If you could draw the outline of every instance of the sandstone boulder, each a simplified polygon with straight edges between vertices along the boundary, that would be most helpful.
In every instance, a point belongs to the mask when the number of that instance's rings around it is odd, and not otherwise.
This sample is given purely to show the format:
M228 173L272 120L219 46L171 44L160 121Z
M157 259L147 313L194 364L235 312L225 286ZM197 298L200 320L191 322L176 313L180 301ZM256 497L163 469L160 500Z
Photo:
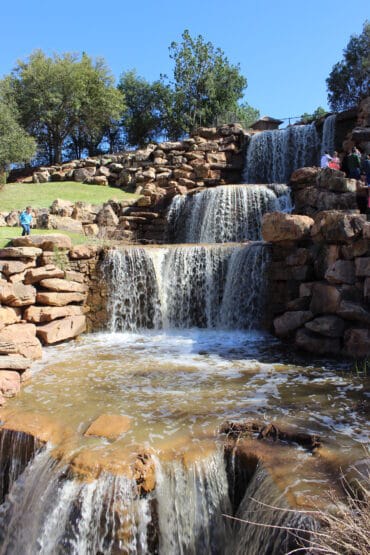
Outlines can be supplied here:
M100 227L116 227L118 224L119 219L110 205L111 204L107 204L103 206L103 207L99 212L97 216L97 222Z
M290 179L290 185L295 188L297 185L309 183L316 183L316 178L319 172L319 168L315 167L303 167L293 172Z
M20 390L20 375L17 371L7 370L0 370L0 395L6 398L11 398L18 394Z
M71 339L83 333L86 329L86 317L82 314L77 316L71 316L56 320L42 326L38 326L36 331L37 335L44 344L48 345Z
M66 270L64 274L65 279L72 281L75 281L79 283L84 283L85 279L85 277L83 273L77 271L71 270Z
M102 207L83 202L76 202L73 207L72 218L80 221L84 224L92 223L95 222L97 215Z
M83 230L82 223L70 217L65 217L53 215L49 215L47 223L47 229L51 229L62 230L82 234Z
M24 357L20 355L0 355L0 370L11 370L19 372L22 372L29 368L32 364L32 360Z
M85 181L88 183L94 185L107 186L108 184L108 179L106 176L102 175L95 175L91 177L90 177Z
M77 182L83 182L96 173L96 168L94 167L87 167L83 168L79 168L74 170L73 173L73 180Z
M5 217L6 225L10 227L14 227L19 225L19 211L12 211Z
M301 328L296 332L295 341L296 345L300 348L311 353L324 355L329 354L335 355L340 353L340 342L338 338L324 337L321 335L317 335L313 333L309 330L305 328Z
M128 416L124 415L116 415L102 414L95 420L91 424L86 431L84 435L87 436L92 436L103 437L114 440L119 438L122 434L126 432L131 428L132 418Z
M355 266L353 261L347 260L338 260L329 266L325 274L325 278L329 283L338 284L354 284L356 279L355 274Z
M322 168L318 174L317 179L317 183L319 187L332 191L340 193L344 193L349 192L356 193L356 180L352 179L347 179L344 172L338 170L334 170L330 168Z
M341 299L341 294L339 289L333 285L329 285L325 283L321 282L315 282L312 287L312 297L310 306L310 310L315 314L336 313L340 303Z
M39 171L33 173L33 182L36 183L45 183L49 181L50 179L50 173L47 171Z
M99 233L99 227L97 224L91 223L93 224L84 224L83 227L83 231L85 236L90 237L96 237Z
M18 324L8 325L0 331L0 354L6 355L13 354L18 354L29 359L37 359L41 358L42 354L41 344L36 337L36 327L32 324L24 324L20 323Z
M287 312L280 316L274 320L274 326L275 332L278 337L284 337L289 335L293 331L300 327L313 317L313 313L308 310L306 311L295 311Z
M24 319L30 322L35 323L44 323L52 321L56 319L66 317L83 315L87 309L79 305L67 305L65 306L53 306L55 307L45 306L40 307L38 306L31 306L26 309L24 315Z
M40 286L49 290L57 292L80 292L82 293L88 291L88 286L81 283L58 278L48 278L40 281Z
M71 303L83 303L86 299L86 294L77 292L73 293L67 293L45 292L38 292L36 296L36 302L42 305L53 306L61 307L67 305Z
M73 248L69 254L70 259L74 260L87 259L93 258L96 254L97 250L97 248L91 245L78 245L74 247Z
M337 312L338 315L347 320L352 320L365 323L370 325L370 313L365 307L361 306L361 304L347 300L342 300L339 305Z
M65 217L69 217L72 215L73 207L73 202L65 200L60 199L56 199L52 204L50 208L50 212L51 214L60 216Z
M366 239L359 239L348 245L343 245L341 248L341 257L347 260L350 260L357 257L363 257L368 251L370 254L370 246Z
M43 251L53 251L55 248L60 249L64 249L68 250L72 248L72 244L71 240L67 235L55 233L56 234L40 235L33 235L21 237L12 240L13 246L28 246L37 247Z
M356 276L361 277L370 277L370 257L363 257L359 258L355 258L355 268Z
M262 221L262 234L265 241L277 242L284 241L298 241L309 237L310 231L314 223L314 220L308 216L294 215L278 212L264 214Z
M44 279L49 278L64 278L64 271L57 267L53 264L47 264L47 265L32 269L27 271L25 275L25 279L24 280L25 284L34 284L39 282Z
M40 248L30 247L18 247L12 246L14 247L7 247L0 250L0 259L14 258L25 259L34 259L42 254L42 250Z
M22 283L7 283L6 281L4 285L0 284L0 302L4 304L12 307L16 307L27 306L35 303L36 297L36 291L34 287L30 285L25 285Z
M358 328L350 329L346 330L344 338L345 342L345 347L347 354L357 359L369 356L370 354L370 331L369 327L357 329Z
M0 262L0 272L4 274L4 275L8 277L12 275L17 274L23 273L26 269L34 267L36 265L36 261L33 259L22 261L14 259L10 260L5 260L1 259Z
M6 306L0 306L0 329L7 325L16 323L20 321L21 319L21 310L18 308L14 308Z
M331 337L340 337L344 334L345 325L344 321L340 318L334 315L328 315L326 316L320 316L306 323L305 327L313 332L326 336Z
M333 210L320 212L315 216L315 222L312 228L311 233L312 238L316 241L322 242L345 243L351 242L360 236L365 222L365 216L360 214L349 214L342 212Z

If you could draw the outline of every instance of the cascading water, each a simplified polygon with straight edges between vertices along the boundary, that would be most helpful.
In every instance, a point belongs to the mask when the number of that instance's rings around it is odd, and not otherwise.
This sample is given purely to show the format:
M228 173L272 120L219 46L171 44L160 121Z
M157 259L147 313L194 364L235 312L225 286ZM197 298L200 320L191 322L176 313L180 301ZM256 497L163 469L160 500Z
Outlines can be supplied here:
M131 331L143 328L189 328L194 326L204 328L239 328L252 329L260 325L266 288L265 269L268 259L268 248L262 244L256 243L251 245L205 246L193 246L166 248L155 248L131 247L121 250L110 250L106 257L105 270L110 292L109 301L110 327L112 331Z
M315 123L307 125L296 125L287 127L286 129L260 132L252 136L247 151L243 179L247 183L287 183L293 171L301 167L308 166L317 165L318 159L320 142Z
M261 221L264 213L274 211L291 211L290 189L285 185L280 184L269 187L253 185L238 185L220 186L212 189L208 189L192 195L178 195L173 199L167 216L168 224L167 236L170 243L213 243L236 242L247 240L261 240Z
M332 155L334 151L335 147L335 130L336 114L333 114L325 118L322 134L321 151L321 155L327 152Z

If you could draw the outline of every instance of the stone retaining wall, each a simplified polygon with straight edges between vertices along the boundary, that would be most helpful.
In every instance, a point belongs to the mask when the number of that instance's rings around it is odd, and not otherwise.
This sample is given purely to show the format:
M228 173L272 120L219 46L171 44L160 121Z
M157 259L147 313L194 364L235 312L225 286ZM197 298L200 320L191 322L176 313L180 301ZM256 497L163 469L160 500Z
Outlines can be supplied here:
M278 213L269 213L264 216L262 230L264 239L272 244L272 261L269 278L271 295L269 301L270 316L273 320L273 331L278 337L286 339L296 347L315 354L346 355L358 359L370 356L370 222L366 222L366 216L358 213L333 210L317 212L313 218L305 215L293 215Z
M85 331L91 325L89 300L94 301L97 280L96 271L100 251L100 247L82 246L73 247L68 236L57 235L21 237L13 240L12 246L0 250L0 405L5 402L5 398L13 396L19 391L21 383L29 377L28 370L34 361L42 357L42 345L50 345L74 338ZM98 310L94 303L94 318L98 317Z

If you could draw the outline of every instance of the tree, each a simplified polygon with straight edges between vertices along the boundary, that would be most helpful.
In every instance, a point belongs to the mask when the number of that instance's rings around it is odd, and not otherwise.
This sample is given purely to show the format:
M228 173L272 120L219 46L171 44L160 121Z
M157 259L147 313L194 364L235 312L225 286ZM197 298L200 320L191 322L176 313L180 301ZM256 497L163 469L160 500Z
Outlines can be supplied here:
M10 164L20 162L28 162L34 156L36 149L36 144L33 138L28 135L18 122L18 115L15 107L13 103L4 100L3 92L7 85L5 81L1 83L0 98L0 182L4 179L4 175L7 168Z
M172 93L169 87L161 81L156 81L152 84L137 75L135 69L124 73L121 77L118 86L125 98L126 108L123 114L122 121L123 129L127 144L131 146L142 146L149 142L154 140L163 133L172 101Z
M78 55L69 53L48 57L40 50L31 54L27 61L20 61L10 76L12 94L17 104L22 124L29 133L37 139L40 155L46 157L50 163L60 163L68 139L72 144L76 153L80 155L85 147L91 153L95 152L105 130L110 124L110 119L118 117L123 106L121 93L115 89L112 78L103 61L99 59L93 64L92 60L83 53L81 60Z
M370 23L365 21L361 35L352 35L346 47L343 51L344 55L342 60L334 65L332 70L326 81L328 92L328 101L330 106L333 111L338 111L350 108L356 106L360 100L370 94Z
M236 113L237 122L243 124L246 129L250 127L253 123L257 121L260 116L259 110L252 107L247 102L241 103L243 104L238 105Z
M316 110L312 113L314 114L308 114L306 111L305 113L301 115L300 120L302 123L310 123L323 117L327 114L327 111L322 107L320 106L316 108Z
M197 124L206 125L212 125L216 116L231 111L236 111L238 100L242 98L243 92L247 85L245 77L241 75L239 65L231 65L221 49L215 48L211 42L205 42L201 35L194 39L190 35L189 30L184 30L181 43L173 42L169 48L170 58L174 60L174 78L173 82L174 94L174 101L169 119L174 129L177 127L183 133L191 131Z

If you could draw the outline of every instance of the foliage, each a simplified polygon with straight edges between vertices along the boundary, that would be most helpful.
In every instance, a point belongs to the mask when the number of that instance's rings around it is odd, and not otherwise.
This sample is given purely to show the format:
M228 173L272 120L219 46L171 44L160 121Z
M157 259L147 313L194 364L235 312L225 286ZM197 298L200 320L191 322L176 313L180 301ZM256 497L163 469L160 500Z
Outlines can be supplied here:
M327 111L322 107L320 106L316 108L316 110L312 113L314 114L308 114L306 111L305 113L301 115L300 120L302 123L309 123L313 121L317 120L323 117L327 114Z
M205 42L202 36L192 38L188 30L184 30L181 43L173 42L169 49L171 58L174 62L174 76L172 85L174 89L174 101L171 112L168 116L169 135L189 132L197 125L212 125L215 117L228 111L236 111L238 101L242 96L247 84L245 77L241 75L239 65L231 65L221 49L215 48L211 42Z
M137 75L135 69L124 73L121 77L118 87L124 96L126 104L126 108L123 114L122 123L124 133L127 144L131 146L142 146L147 143L154 140L163 133L165 125L165 121L172 98L172 93L169 87L161 81L156 81L152 84Z
M114 88L112 79L103 61L99 59L93 64L91 58L83 54L81 60L77 55L69 53L47 57L41 50L37 50L25 61L20 61L9 78L12 95L18 107L22 123L29 133L36 138L40 149L50 163L59 163L62 158L62 152L68 137L72 137L72 141L79 155L82 148L95 151L104 133L105 128L109 126L111 118L118 118L123 105L121 94Z
M36 147L35 141L28 135L18 122L18 115L15 106L10 102L8 102L4 99L6 83L4 83L0 95L0 175L4 175L7 167L12 163L29 161L35 153Z
M334 111L344 110L355 106L363 98L370 94L370 23L365 21L361 35L352 35L343 53L343 59L335 64L329 76L326 81L328 92L328 100L329 104Z
M259 119L260 115L259 110L252 107L246 102L245 102L237 106L236 114L237 122L242 123L245 128L248 128Z
M131 198L137 198L139 196L124 192L120 189L114 187L85 184L74 182L43 183L29 184L20 183L6 184L0 192L0 205L2 211L8 211L20 209L30 204L34 208L48 208L56 198L67 200L74 202L81 201L97 204L102 204L111 199L115 199L118 201Z

